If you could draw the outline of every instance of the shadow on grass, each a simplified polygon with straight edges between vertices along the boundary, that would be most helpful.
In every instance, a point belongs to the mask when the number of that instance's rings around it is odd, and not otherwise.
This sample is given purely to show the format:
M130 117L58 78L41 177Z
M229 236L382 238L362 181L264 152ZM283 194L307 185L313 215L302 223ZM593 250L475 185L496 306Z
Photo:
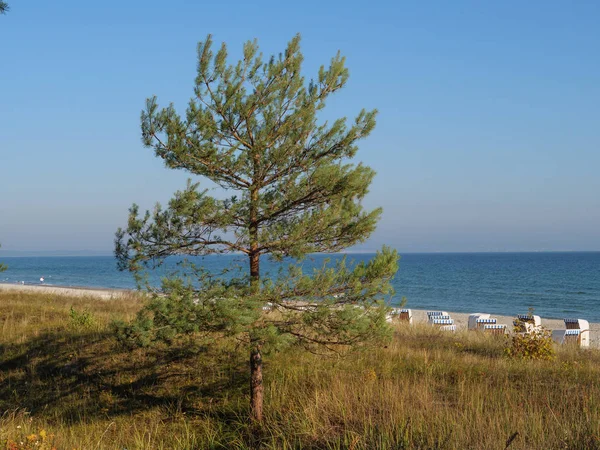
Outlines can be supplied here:
M192 415L217 415L220 422L229 420L225 411L231 411L231 421L247 411L236 411L235 406L246 402L231 402L236 398L241 399L245 394L247 383L246 365L240 355L224 354L207 347L188 345L149 350L128 350L120 347L109 332L79 333L55 331L39 335L22 343L0 345L0 411L21 410L71 424L124 415L132 415L150 410L163 410L169 418L180 413ZM214 408L225 400L229 402L229 408Z

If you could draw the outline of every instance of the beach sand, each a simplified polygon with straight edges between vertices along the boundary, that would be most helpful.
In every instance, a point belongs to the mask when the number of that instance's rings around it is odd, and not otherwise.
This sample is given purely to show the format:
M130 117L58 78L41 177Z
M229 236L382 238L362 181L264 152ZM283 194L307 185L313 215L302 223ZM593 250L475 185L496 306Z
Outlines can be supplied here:
M27 292L43 292L48 294L65 295L79 297L94 297L107 300L123 297L135 291L120 289L115 289L64 287L45 285L32 285L4 284L0 283L0 292L9 290ZM469 313L459 313L448 311L455 323L458 331L467 330L468 319ZM600 323L590 323L590 347L600 347ZM550 319L542 318L542 326L550 330L557 330L565 328L563 320L559 319ZM514 317L493 314L490 316L496 318L498 324L506 324L509 331L512 331ZM418 310L412 309L413 323L426 323L427 319L426 310ZM484 311L473 311L476 312L486 312ZM586 317L576 317L582 319Z
M467 329L469 313L458 313L447 311L456 325L458 331ZM596 348L600 347L600 323L590 323L590 346ZM549 319L541 317L541 322L543 327L550 330L555 330L566 329L562 319ZM491 314L491 318L496 318L498 324L506 324L509 331L512 332L513 328L513 321L516 316L507 316ZM427 322L426 310L412 310L413 319L413 323L423 323ZM573 317L579 319L585 319L585 317ZM485 311L473 311L475 312L485 313ZM516 313L526 314L527 311L521 312Z

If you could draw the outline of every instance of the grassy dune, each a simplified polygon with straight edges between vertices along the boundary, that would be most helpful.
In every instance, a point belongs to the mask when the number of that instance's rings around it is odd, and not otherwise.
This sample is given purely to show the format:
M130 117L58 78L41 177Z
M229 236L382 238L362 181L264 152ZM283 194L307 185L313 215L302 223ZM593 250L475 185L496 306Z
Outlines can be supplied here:
M108 301L0 292L0 448L113 449L202 449L206 448L335 449L399 449L403 448L504 449L511 435L510 449L600 449L600 351L561 350L554 361L520 361L504 357L505 339L471 334L439 334L427 328L398 326L392 343L385 347L369 349L344 357L326 357L293 350L268 356L265 363L266 423L261 430L247 424L248 409L246 351L228 341L198 346L184 340L169 348L126 350L116 346L108 325L113 318L131 318L141 305L139 298Z

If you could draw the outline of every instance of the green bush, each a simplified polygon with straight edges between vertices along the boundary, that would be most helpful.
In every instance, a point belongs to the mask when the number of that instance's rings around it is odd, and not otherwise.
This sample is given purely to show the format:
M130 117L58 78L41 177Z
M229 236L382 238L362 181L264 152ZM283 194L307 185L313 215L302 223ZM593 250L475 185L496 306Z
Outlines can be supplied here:
M84 309L80 312L75 309L71 306L69 314L71 327L75 329L86 329L91 327L95 325L96 321L93 313L86 309Z
M529 333L514 333L509 344L505 349L505 354L509 357L516 358L546 360L553 360L556 355L553 342L551 337L550 330L543 329Z

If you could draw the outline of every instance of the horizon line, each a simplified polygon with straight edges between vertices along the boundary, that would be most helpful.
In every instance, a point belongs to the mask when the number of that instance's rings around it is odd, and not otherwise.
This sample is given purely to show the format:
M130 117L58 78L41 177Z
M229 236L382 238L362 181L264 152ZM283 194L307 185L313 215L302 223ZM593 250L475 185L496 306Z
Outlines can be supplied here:
M403 251L396 249L400 255L442 254L522 254L545 253L600 253L600 249L588 250L481 250L471 251L467 250L445 251L428 250L416 251ZM36 257L110 257L115 255L111 252L99 252L82 250L66 251L29 251L9 250L4 252L0 250L0 259L5 258ZM374 254L379 250L351 250L331 253L320 252L310 253L306 255L364 254ZM203 255L206 256L215 256L244 255L238 251L226 254L221 254ZM181 256L191 256L189 255L178 255Z

